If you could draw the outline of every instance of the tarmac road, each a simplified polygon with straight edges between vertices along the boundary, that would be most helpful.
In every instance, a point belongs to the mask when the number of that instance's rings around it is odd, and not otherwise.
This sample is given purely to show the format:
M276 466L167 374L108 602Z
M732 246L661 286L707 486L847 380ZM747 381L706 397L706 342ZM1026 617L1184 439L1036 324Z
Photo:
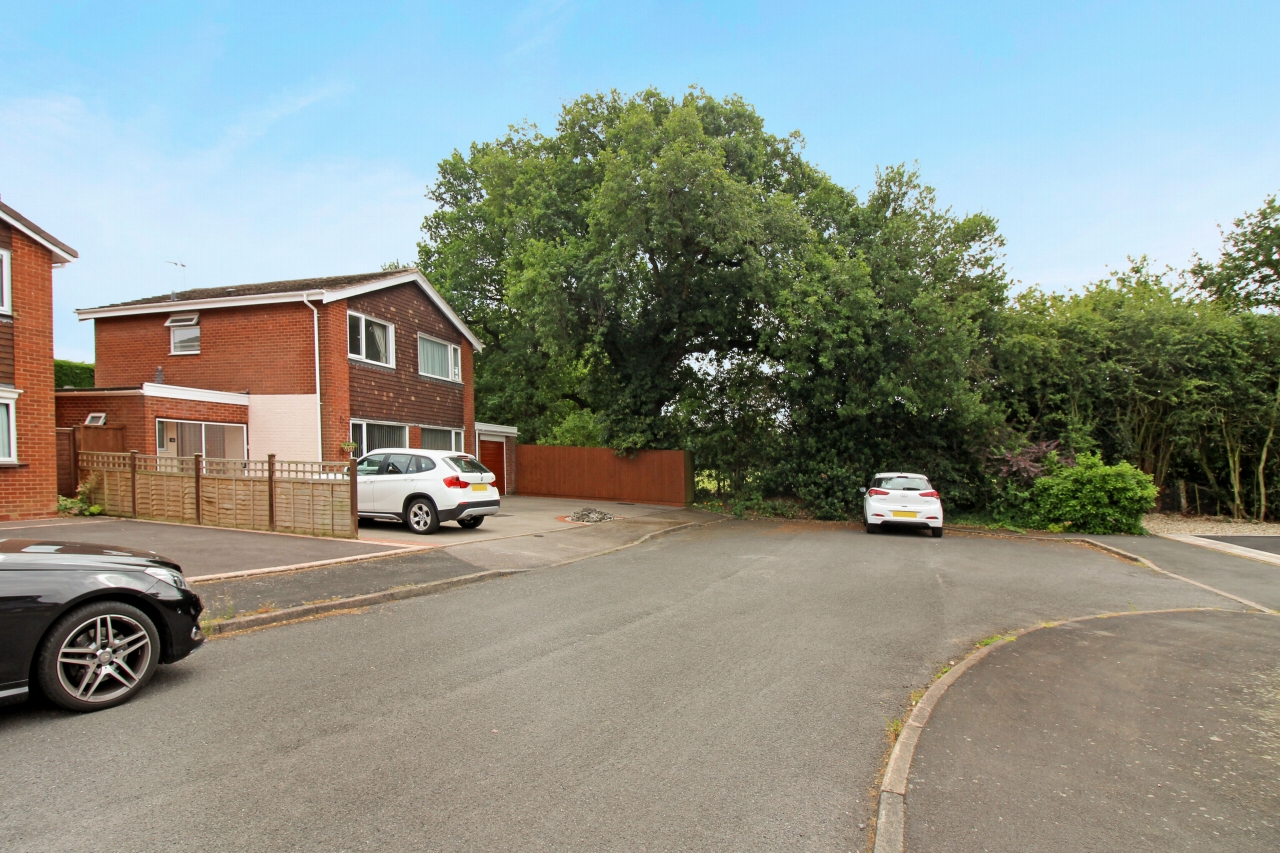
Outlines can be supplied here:
M1280 849L1280 618L1264 614L1203 611L1126 616L1070 623L1032 632L997 649L968 672L941 699L917 745L907 800L907 849L916 853L1131 851L1221 851L1225 853L1266 853Z
M618 553L376 608L215 640L189 660L162 670L143 695L119 708L77 717L35 704L0 710L0 850L69 851L617 850L864 850L876 779L887 749L885 722L902 714L908 693L982 637L1045 620L1100 612L1234 604L1216 595L1080 546L957 536L937 540L810 524L731 521L676 533Z

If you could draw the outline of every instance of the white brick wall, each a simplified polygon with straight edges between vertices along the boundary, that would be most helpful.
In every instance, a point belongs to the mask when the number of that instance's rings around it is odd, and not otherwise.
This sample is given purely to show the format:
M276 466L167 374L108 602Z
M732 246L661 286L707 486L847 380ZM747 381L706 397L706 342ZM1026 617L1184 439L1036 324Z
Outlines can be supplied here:
M319 438L315 395L266 395L250 394L249 399L249 458L261 460L274 453L279 461L318 461Z

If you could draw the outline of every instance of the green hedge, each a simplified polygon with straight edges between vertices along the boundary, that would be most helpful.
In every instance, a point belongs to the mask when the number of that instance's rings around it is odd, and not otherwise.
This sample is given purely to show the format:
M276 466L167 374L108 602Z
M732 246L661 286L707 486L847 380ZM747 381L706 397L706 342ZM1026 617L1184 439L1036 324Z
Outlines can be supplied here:
M54 380L55 388L73 387L90 388L95 386L95 369L93 364L83 363L66 360L55 359L54 366Z
M1157 492L1152 477L1126 462L1108 466L1095 454L1081 454L1074 467L1059 467L1050 474L1035 480L1027 510L1026 527L1091 534L1143 534L1142 515L1154 508Z

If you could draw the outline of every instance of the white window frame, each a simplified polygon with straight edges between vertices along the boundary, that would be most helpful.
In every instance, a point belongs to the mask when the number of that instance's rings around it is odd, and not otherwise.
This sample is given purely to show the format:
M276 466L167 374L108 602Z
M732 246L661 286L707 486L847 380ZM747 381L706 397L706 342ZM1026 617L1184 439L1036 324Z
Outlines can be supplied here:
M0 463L9 464L18 464L16 409L16 400L23 391L7 388L0 388L0 407L7 409L10 434L7 438L7 449L0 446Z
M83 425L89 425L96 426L105 425L106 421L106 412L92 412L87 415Z
M459 428L435 425L421 425L419 429L446 431L450 432L452 437L451 439L452 449L450 452L464 452L464 430ZM419 443L421 445L421 437Z
M418 369L419 375L432 378L461 383L461 360L460 356L461 350L460 346L424 333L419 333L417 337L421 340L428 340L446 346L448 353L447 359L448 363L448 370L451 375L442 376L425 372L420 345L418 353Z
M206 444L205 427L209 425L228 426L235 426L242 429L244 438L243 444L244 456L241 460L236 461L248 460L248 425L243 423L201 421L171 418L164 418L159 417L155 418L157 434L157 453L159 453L159 440L161 436L161 423L184 423L201 425L201 453L203 457Z
M410 449L408 431L410 425L396 422L378 421L370 421L363 419L350 419L350 428L361 427L361 439L359 443L359 456L363 456L375 449L368 446L367 433L366 427L371 424L377 426L398 427L405 430L405 449ZM351 429L348 434L350 440Z
M199 312L194 313L178 314L171 315L164 325L170 329L170 341L171 347L169 355L173 356L198 355L201 351L202 340L198 340L198 344L195 350L176 351L174 334L177 329L184 329L195 328L199 331Z
M7 249L0 249L0 314L11 315L12 311L11 301L12 297L12 251Z
M396 365L395 328L393 324L375 317L358 312L349 310L347 313L348 317L348 358L366 364L394 369ZM364 356L366 339L365 326L365 321L371 321L387 328L388 332L387 336L388 362L383 362L369 359ZM360 354L354 354L350 352L350 317L359 317L361 322Z

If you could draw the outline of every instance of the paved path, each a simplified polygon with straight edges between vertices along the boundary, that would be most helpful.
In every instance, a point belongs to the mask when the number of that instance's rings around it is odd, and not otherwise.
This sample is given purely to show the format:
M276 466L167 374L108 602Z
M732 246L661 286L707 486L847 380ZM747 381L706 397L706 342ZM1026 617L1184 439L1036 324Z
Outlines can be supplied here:
M1199 612L1128 616L1074 623L1035 631L997 649L958 680L940 700L918 742L907 795L907 849L913 853L966 853L970 851L1235 851L1280 851L1280 618L1258 614Z
M1280 554L1280 536L1222 536L1216 535L1202 537L1211 540L1267 552L1273 554Z
M1194 545L1151 536L1142 537L1122 536L1091 536L1087 538L1101 541L1146 558L1159 567L1273 609L1280 610L1280 567Z
M189 660L163 669L148 690L127 706L79 717L32 705L0 710L0 848L9 851L185 850L253 851L427 850L504 851L847 851L865 849L876 779L886 752L885 722L902 714L908 692L982 636L1051 619L1114 610L1227 605L1217 596L1081 546L962 537L867 536L859 530L824 525L731 521L673 534L614 554L377 608L215 640Z

